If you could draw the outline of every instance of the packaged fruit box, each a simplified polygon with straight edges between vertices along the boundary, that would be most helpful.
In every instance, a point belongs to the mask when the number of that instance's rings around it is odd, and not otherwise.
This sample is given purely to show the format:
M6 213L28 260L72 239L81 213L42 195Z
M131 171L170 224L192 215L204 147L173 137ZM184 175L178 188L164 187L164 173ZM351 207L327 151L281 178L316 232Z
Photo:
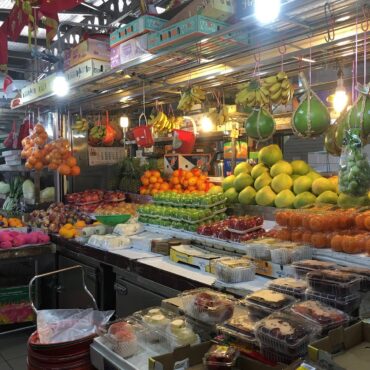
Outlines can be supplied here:
M180 194L172 192L161 192L153 195L153 199L154 203L158 204L178 206L193 208L211 208L222 205L226 204L226 197L222 194L206 194L202 195L198 194Z

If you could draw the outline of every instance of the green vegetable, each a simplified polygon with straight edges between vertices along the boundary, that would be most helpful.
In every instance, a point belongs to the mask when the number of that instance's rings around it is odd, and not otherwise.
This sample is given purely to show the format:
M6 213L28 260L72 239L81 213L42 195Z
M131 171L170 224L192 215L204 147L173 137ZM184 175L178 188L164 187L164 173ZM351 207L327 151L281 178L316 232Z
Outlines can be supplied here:
M55 195L55 188L53 187L48 187L44 189L40 192L40 201L41 203L46 202L50 202L54 201Z
M24 181L22 185L22 189L24 198L28 200L34 200L35 198L35 186L33 182L30 180L28 179Z
M0 194L8 194L10 190L10 188L9 184L6 183L2 181L0 181Z
M19 201L23 194L22 185L23 181L21 177L17 176L17 177L12 178L9 185L10 187L10 192L3 205L3 210L9 211L13 211L19 208Z

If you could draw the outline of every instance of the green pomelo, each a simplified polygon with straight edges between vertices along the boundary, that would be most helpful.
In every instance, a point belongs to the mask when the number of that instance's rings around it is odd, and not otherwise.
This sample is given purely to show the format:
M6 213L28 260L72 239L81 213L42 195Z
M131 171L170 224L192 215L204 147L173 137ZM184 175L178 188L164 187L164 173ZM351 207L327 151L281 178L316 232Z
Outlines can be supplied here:
M284 173L282 173L273 178L273 179L271 183L271 188L272 188L274 192L279 193L284 190L289 189L293 186L293 182L292 178L288 175Z
M367 137L370 133L370 100L369 96L362 95L355 105L353 106L347 114L347 118L349 125L349 127L353 128L358 127L362 129L362 137Z
M310 109L308 109L308 99L303 100L298 107L293 116L292 124L298 133L306 137L316 136L320 135L325 132L330 125L330 115L326 106L313 95L310 100Z
M293 180L294 181L298 178L302 176L295 174L294 174L292 175L291 176L291 177Z
M239 203L243 205L252 205L256 204L255 200L256 192L254 188L250 186L248 186L240 192L238 198Z
M266 173L268 172L264 173L257 178L254 183L254 187L257 191L264 187L269 185L271 183L272 179L268 173Z
M287 189L284 190L278 193L275 199L275 206L278 208L293 208L295 199L295 196L291 190Z
M224 191L228 190L229 188L233 187L234 181L235 181L235 177L234 175L230 175L225 178L224 179L222 183L222 187Z
M281 150L279 146L275 144L272 144L261 149L258 154L258 158L259 162L264 164L269 167L273 166L275 163L283 159L283 155Z
M216 186L216 185L211 188L210 189L208 192L208 194L216 194L223 193L223 190L221 186Z
M250 174L251 170L252 170L252 166L247 162L242 162L238 164L237 164L234 170L234 175L237 176L242 173L246 173Z
M238 192L245 188L246 187L252 185L254 181L251 175L250 175L246 173L239 173L241 174L237 175L234 181L234 187Z
M293 190L295 194L299 194L310 190L312 185L312 179L308 176L301 176L294 180L293 189Z
M276 195L269 186L265 186L257 192L256 197L255 199L257 204L261 206L273 206L275 201Z
M271 137L275 131L275 122L273 118L269 112L262 108L258 110L254 110L248 117L245 122L246 135L251 138L257 140L262 140L267 139Z
M270 170L270 174L273 178L274 177L282 173L284 173L290 175L293 173L293 169L290 163L286 161L282 160L280 161L279 161L272 166Z
M255 179L261 175L262 173L267 172L268 172L268 168L262 163L260 163L253 167L252 172L251 170L251 174L253 178L254 179Z
M314 204L316 200L316 196L313 194L309 192L304 192L299 194L295 197L294 204L294 208L298 209L301 208Z
M325 191L319 195L316 200L316 203L320 203L331 204L336 205L338 201L338 196L336 192L330 191Z
M308 165L305 161L301 160L295 160L291 162L291 165L293 169L293 174L298 175L306 175L310 170Z
M232 187L230 188L224 192L225 198L226 196L227 202L228 204L235 203L237 202L239 193L235 190L236 189Z
M315 195L319 195L326 191L335 191L335 187L333 183L328 179L323 177L319 178L318 178L312 182L312 191Z

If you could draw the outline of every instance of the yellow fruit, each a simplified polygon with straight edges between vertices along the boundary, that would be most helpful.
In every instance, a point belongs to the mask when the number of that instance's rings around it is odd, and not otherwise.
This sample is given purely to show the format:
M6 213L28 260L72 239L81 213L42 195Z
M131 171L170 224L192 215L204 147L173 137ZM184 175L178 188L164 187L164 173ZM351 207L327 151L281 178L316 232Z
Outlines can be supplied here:
M86 222L82 220L80 220L76 222L75 225L76 228L82 228L86 226Z
M70 230L74 228L72 224L68 223L64 225L63 228L67 230Z

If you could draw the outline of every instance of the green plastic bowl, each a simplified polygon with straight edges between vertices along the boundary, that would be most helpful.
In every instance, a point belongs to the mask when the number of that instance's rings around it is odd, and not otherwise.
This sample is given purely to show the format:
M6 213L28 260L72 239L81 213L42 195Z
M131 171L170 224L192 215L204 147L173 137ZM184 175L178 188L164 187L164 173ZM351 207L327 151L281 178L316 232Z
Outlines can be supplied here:
M124 214L120 215L96 215L95 217L97 220L98 221L105 225L111 226L115 226L118 224L122 224L127 222L131 217L131 215L129 214Z

